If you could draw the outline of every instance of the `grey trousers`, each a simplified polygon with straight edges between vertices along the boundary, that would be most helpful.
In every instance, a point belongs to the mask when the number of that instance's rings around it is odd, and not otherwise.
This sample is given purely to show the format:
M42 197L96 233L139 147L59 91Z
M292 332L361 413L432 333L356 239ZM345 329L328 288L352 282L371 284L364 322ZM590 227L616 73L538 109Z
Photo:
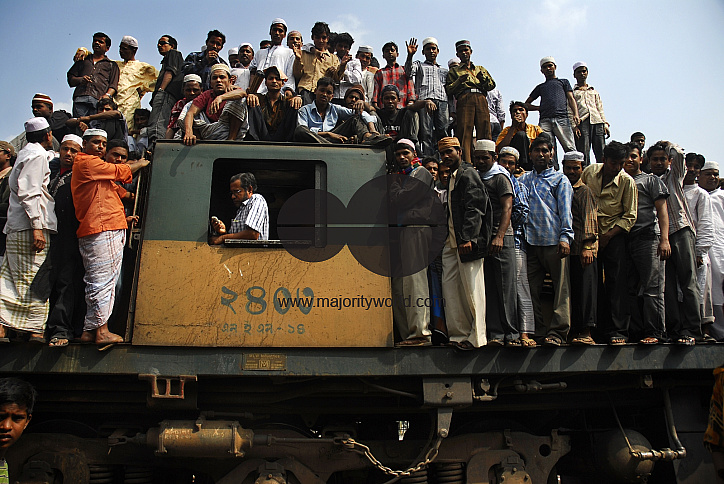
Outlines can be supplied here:
M504 246L501 252L497 254L489 254L484 260L484 268L486 299L486 321L489 339L510 340L518 339L519 335L516 320L516 285L517 281L516 266L516 257L514 245L514 239L512 235L504 237Z
M430 316L430 295L427 274L427 267L417 273L403 277L391 277L393 320L402 340L418 337L429 337L431 333L429 328Z
M528 247L527 256L528 277L533 305L536 328L544 328L546 336L555 336L565 343L570 327L570 312L568 258L561 259L557 252L557 246L532 246ZM550 273L553 283L554 296L553 303L553 318L548 324L544 321L541 294L546 272Z
M517 306L518 328L520 333L535 334L535 325L533 309L527 271L527 255L525 251L521 249L515 249L516 254L517 280L516 290L517 296Z
M696 278L695 241L695 236L692 230L687 227L669 235L669 241L672 251L671 257L666 261L665 278L666 328L669 337L701 336L701 326L700 297ZM683 302L679 306L677 294L677 282L683 294Z
M147 130L149 140L149 144L153 144L156 140L165 138L166 134L166 130L169 120L172 108L176 101L175 97L164 91L157 91L153 96L151 104L152 109Z
M627 275L629 299L628 307L630 312L630 326L633 332L641 333L643 338L649 337L662 338L665 333L664 284L665 261L661 261L657 253L659 241L659 236L652 234L646 235L636 235L627 237L627 257L628 275Z
M605 126L603 123L595 124L591 124L589 117L581 122L579 128L582 135L575 140L576 149L580 152L584 153L585 158L584 163L584 167L591 164L590 153L592 147L597 163L603 163L603 150L605 146Z

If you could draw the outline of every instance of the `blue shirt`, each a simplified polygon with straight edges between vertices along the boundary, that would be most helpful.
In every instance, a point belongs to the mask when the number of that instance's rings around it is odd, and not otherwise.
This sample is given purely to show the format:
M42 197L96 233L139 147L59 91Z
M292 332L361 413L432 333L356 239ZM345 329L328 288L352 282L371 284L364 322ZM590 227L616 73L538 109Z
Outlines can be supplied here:
M572 87L567 79L554 78L536 86L529 96L534 100L541 97L539 112L540 111L539 118L568 118L567 103L567 92L573 92Z
M529 209L528 220L526 224L526 235L528 244L536 246L553 246L561 242L572 243L574 236L572 225L572 203L573 189L567 177L552 168L548 168L539 174L534 170L527 172L519 178L518 182L526 187L529 193Z
M343 121L357 114L354 110L338 105L330 103L327 108L324 119L320 115L317 109L316 102L311 103L303 106L299 109L298 114L297 124L305 126L315 133L320 132L328 132L333 130L340 119ZM365 123L375 122L375 118L363 111L361 114Z
M513 228L515 244L515 248L525 250L526 237L525 228L529 212L528 190L526 186L520 183L512 174L510 178L513 187L514 195L513 205L511 219L511 224Z

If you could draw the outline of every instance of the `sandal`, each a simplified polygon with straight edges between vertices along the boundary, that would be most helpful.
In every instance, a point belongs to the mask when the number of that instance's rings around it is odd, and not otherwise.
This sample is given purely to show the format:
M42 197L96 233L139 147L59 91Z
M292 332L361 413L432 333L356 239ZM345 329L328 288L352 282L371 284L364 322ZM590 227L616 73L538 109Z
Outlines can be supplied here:
M429 339L425 337L413 337L399 342L394 345L397 347L411 347L428 346L432 345Z
M659 343L659 342L658 338L654 337L645 337L639 341L640 344L645 345L655 345Z
M534 339L528 338L522 338L519 340L521 343L522 347L535 347L538 345L537 344Z
M505 342L505 346L508 347L522 347L523 345L520 339L511 339L513 340L508 340Z
M594 345L596 344L592 337L590 335L586 336L578 336L573 338L571 342L574 345Z
M561 346L562 342L561 339L556 336L547 336L544 340L543 345L546 346Z
M465 351L471 351L475 349L475 347L469 341L465 340L465 341L453 343L456 350Z
M35 343L46 344L46 340L44 336L33 334L29 336L28 341L30 343Z
M696 341L694 337L690 336L681 336L683 337L679 337L676 341L677 344L687 346L691 346L695 345Z
M499 339L495 338L497 339L492 339L487 342L487 346L504 346L505 344L505 342L501 339Z
M609 340L609 345L618 346L625 345L627 340L623 337L611 337Z
M48 344L49 347L65 347L69 345L69 340L68 338L60 337L52 337Z

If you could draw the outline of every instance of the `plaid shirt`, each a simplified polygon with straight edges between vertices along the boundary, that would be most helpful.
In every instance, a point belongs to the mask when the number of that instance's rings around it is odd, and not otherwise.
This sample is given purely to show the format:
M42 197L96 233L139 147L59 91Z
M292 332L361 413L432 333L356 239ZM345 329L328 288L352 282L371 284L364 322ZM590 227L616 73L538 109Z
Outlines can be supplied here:
M381 93L383 87L391 84L396 86L400 91L400 103L398 103L398 108L404 107L411 101L415 101L417 98L412 80L406 74L404 68L395 63L394 67L385 67L380 69L375 73L374 82L374 91L372 100L379 105L383 104Z
M529 215L526 227L527 240L530 245L539 246L554 246L563 241L570 245L574 238L571 207L573 190L569 181L563 174L549 167L539 174L534 170L527 172L518 179L519 183L526 186L529 192Z
M597 238L598 231L597 202L592 190L579 179L577 183L573 186L574 193L572 203L573 229L575 236L574 240L570 248L570 255L580 255L584 245L591 248L594 257L597 256L598 245Z
M427 100L428 99L442 101L448 101L448 96L445 90L445 84L448 70L439 66L440 65L429 63L427 60L423 62L417 61L413 62L408 70L406 64L406 70L408 77L414 80L414 90L419 99Z
M231 223L229 234L241 232L246 229L252 229L259 233L259 240L268 240L269 234L269 225L268 206L263 196L255 193L248 199L243 202Z

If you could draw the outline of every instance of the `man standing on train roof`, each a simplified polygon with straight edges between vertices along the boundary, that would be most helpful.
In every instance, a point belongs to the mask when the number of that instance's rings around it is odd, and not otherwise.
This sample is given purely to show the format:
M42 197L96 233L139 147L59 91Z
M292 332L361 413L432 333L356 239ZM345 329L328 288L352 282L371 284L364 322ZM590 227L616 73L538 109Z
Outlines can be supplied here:
M487 251L487 236L484 223L485 209L488 205L488 195L477 171L471 164L461 161L462 151L459 140L453 137L444 137L437 143L442 165L450 168L448 187L448 234L442 255L443 274L442 289L445 302L446 319L449 337L457 349L468 351L486 344L486 316L485 283L483 268L483 259Z
M431 332L429 328L430 307L413 303L409 305L404 304L408 297L412 302L429 300L430 296L426 266L413 274L391 278L393 313L393 320L401 339L397 346L429 346ZM419 181L405 184L404 179L396 175L390 189L390 205L397 207L403 217L409 212L402 208L411 203L411 198L423 196L422 186L430 187L430 196L434 196L433 188L434 181L429 171L422 166L416 152L415 144L410 140L404 138L397 141L393 149L398 169L398 175L407 176ZM425 233L408 225L409 230L402 230L399 236L400 250L409 258L419 260L427 257ZM421 209L427 200L418 200L415 208ZM399 220L402 225L411 221ZM401 260L402 266L405 267L407 261ZM413 263L411 259L408 263Z
M183 70L183 74L198 74L202 79L202 89L206 90L210 89L211 81L212 67L219 64L227 65L226 61L218 55L225 43L226 39L224 34L217 30L212 30L208 32L205 44L206 50L199 52L193 52L188 55L184 61Z
M276 18L272 20L269 32L272 44L270 47L257 51L249 66L251 74L251 78L249 86L248 92L253 93L257 92L262 93L266 93L266 87L264 83L264 74L267 68L271 66L276 66L284 75L285 79L285 83L282 89L284 95L288 90L291 97L294 94L296 86L293 70L294 58L295 60L294 51L282 44L287 32L287 24L285 20L281 18Z
M456 98L456 117L457 121L456 136L461 142L464 159L467 163L471 163L473 148L473 131L475 127L477 139L491 139L490 117L487 99L487 92L495 88L496 84L486 69L481 66L475 66L471 61L472 52L470 41L466 40L461 40L455 43L457 56L461 59L460 65L451 67L448 73L445 87L448 94Z
M82 342L106 345L122 342L124 338L108 330L108 321L111 315L115 298L115 287L121 272L124 245L126 240L127 220L121 199L127 192L115 182L128 183L132 182L132 174L149 164L148 160L142 159L126 163L128 151L125 141L116 140L116 147L107 150L112 156L106 158L107 134L101 129L90 129L85 131L83 138L83 152L76 155L71 178L71 191L79 226L77 232L79 247L85 269L86 297L87 310L83 327Z
M49 266L46 262L50 247L50 234L57 232L57 222L54 210L54 201L48 190L50 178L49 161L55 156L51 150L53 138L48 121L43 117L34 117L24 123L28 144L21 150L9 176L10 197L6 223L3 233L7 234L5 255L0 269L0 341L6 342L6 328L28 333L31 341L44 342L43 336L49 309Z
M268 207L265 198L256 192L257 186L256 180L253 174L246 172L232 176L230 180L230 195L234 204L238 209L228 232L225 224L216 217L212 217L212 227L216 235L211 235L208 242L212 245L222 245L225 240L232 239L255 240L268 240L269 234L269 222Z
M120 75L120 71L118 65L107 57L106 52L111 48L111 40L105 33L99 32L93 35L92 48L93 52L84 59L76 61L67 74L68 85L75 88L73 95L73 117L87 116L95 113L98 100L104 97L110 97L116 94Z
M183 64L183 55L177 49L177 41L169 35L162 35L159 40L157 46L158 52L163 58L161 62L162 67L159 73L151 101L152 110L147 131L150 146L154 146L155 140L164 138L173 106L177 101L183 97L182 88L184 75L182 70Z
M718 236L714 238L714 243L709 252L712 279L711 292L715 321L710 331L712 336L721 341L724 337L724 314L723 310L724 302L724 237ZM719 163L712 161L706 161L700 173L698 185L709 193L712 207L712 219L716 235L724 232L724 191L719 186Z

